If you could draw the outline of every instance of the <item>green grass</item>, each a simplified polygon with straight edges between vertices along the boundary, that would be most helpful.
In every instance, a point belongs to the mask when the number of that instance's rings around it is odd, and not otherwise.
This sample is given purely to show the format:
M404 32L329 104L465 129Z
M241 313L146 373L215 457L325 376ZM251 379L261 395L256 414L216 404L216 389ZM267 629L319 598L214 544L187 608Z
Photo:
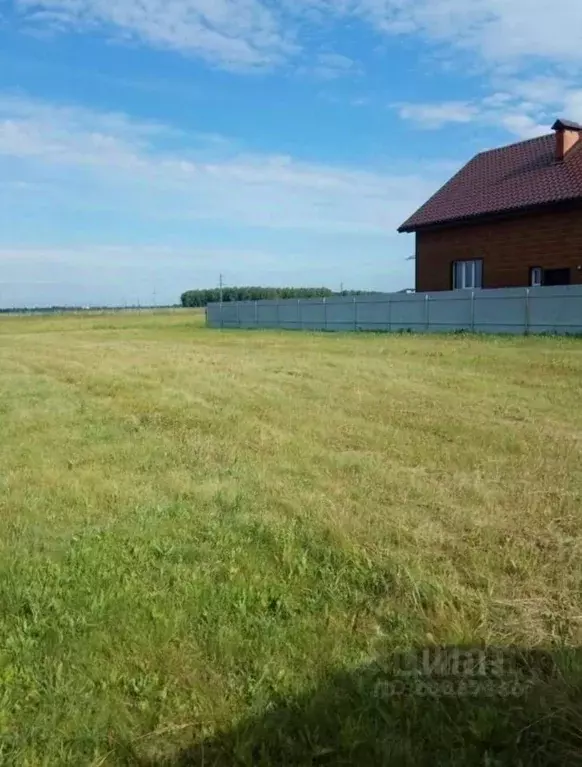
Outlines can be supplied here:
M575 339L340 335L206 330L196 312L121 315L0 318L0 763L10 765L423 765L542 765L582 763L581 679L582 609L582 343ZM415 688L400 696L381 695L401 651L432 646L512 648L533 683L521 697L430 697Z

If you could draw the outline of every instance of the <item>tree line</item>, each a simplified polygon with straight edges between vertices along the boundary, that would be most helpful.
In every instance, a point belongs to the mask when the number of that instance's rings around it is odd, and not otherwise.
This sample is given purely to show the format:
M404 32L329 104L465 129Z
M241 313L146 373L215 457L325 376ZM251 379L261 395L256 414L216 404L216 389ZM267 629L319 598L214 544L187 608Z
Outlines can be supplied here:
M365 294L367 291L346 290L335 292L328 288L321 287L315 288L300 288L286 287L282 288L252 287L228 287L186 291L181 297L182 307L205 307L208 303L229 302L288 299L301 299L320 298L336 296L353 296Z

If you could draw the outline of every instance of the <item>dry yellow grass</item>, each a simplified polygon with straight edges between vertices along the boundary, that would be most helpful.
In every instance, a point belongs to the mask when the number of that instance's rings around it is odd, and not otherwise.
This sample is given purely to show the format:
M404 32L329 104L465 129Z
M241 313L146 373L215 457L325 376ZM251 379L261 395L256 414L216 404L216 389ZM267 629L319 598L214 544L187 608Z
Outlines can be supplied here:
M486 715L476 701L436 702L423 714L357 701L368 718L356 716L353 695L338 711L330 704L347 685L330 681L394 652L423 644L544 647L573 666L564 695L571 706L581 637L582 344L576 339L329 335L205 330L199 314L176 312L164 314L0 319L0 613L0 761L17 764L198 763L199 751L187 748L206 739L214 763L308 764L324 756L331 764L428 763L449 754L452 764L517 763L524 746L512 717L495 702ZM543 759L573 757L577 733L550 730L563 746L543 751ZM266 714L276 703L281 711L304 712L273 725ZM308 713L324 689L330 716ZM527 746L523 763L536 763L535 743ZM288 749L272 733L289 728ZM263 754L257 744L275 741ZM507 747L487 746L498 737Z

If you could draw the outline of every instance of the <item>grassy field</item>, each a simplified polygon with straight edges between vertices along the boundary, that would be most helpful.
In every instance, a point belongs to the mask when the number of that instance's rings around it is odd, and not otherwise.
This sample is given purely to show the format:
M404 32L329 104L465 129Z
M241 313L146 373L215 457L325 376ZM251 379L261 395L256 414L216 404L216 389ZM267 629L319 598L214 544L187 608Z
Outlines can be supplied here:
M582 763L582 544L582 341L573 339L338 335L207 330L194 312L138 315L0 318L0 763L4 765L425 765L555 765ZM432 647L500 647L520 671L455 698L441 683L433 696L413 681L389 687L401 651Z

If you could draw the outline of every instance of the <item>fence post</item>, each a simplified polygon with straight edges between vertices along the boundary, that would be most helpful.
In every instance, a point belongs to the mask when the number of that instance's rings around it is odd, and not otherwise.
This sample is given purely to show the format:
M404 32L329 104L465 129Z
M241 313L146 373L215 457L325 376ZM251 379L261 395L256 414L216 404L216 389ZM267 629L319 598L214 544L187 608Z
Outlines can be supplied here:
M525 301L525 324L524 333L526 336L529 335L530 321L530 288L526 288Z
M301 329L303 329L303 323L300 305L300 299L297 299L297 317L300 330Z
M240 330L241 325L240 318L240 304L237 300L236 305L236 313L237 325Z
M224 303L220 302L220 326L221 330L222 330L224 326L223 313L223 304Z
M255 323L255 327L258 327L258 301L255 301L254 304L254 311Z
M358 327L358 313L357 309L358 309L357 299L354 295L353 299L354 307L354 331L357 331Z
M475 327L475 291L473 290L471 294L471 332L474 333Z
M277 329L280 329L280 312L279 308L280 306L279 299L276 299L276 303L275 308L276 309L275 316L275 322Z
M425 330L428 332L430 329L430 309L429 305L430 301L430 297L427 293L425 296Z
M323 297L324 317L324 330L327 331L327 326L328 328L327 321L327 301L326 297Z
M389 297L387 301L388 307L388 331L391 332L392 328L391 329L392 321L392 302Z

